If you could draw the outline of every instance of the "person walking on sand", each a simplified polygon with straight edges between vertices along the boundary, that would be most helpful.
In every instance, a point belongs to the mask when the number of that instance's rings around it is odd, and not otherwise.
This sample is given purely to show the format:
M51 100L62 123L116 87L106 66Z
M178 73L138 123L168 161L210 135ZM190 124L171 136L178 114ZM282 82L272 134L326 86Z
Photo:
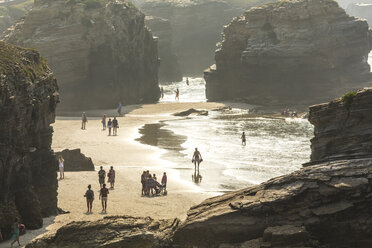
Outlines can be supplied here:
M106 187L106 184L103 184L103 187L101 188L99 197L101 201L102 205L102 212L106 213L107 205L107 203L109 191Z
M113 135L116 136L117 134L117 129L119 128L118 121L115 116L112 122L113 130Z
M11 247L13 247L14 243L17 242L19 246L21 246L19 238L20 233L19 228L19 223L17 217L14 221L12 228L13 226L13 234L11 238L11 240L14 240L11 243Z
M164 97L164 90L162 86L160 89L161 95L161 99L165 98Z
M165 190L166 190L167 182L167 176L165 171L163 174L163 176L161 182L161 183Z
M243 132L241 138L242 142L242 146L243 144L245 147L246 143L246 137L245 132Z
M197 170L198 174L199 172L199 166L200 164L203 160L201 155L197 148L196 147L192 158L192 162L194 163L195 167L195 174Z
M180 94L178 87L175 92L175 100L179 100L179 92Z
M117 113L118 111L119 116L121 116L122 107L122 103L120 101L117 109Z
M188 87L189 85L189 80L187 76L186 83Z
M109 131L109 136L111 136L112 122L110 117L107 123L107 124Z
M102 121L101 121L103 128L102 130L106 130L106 115L104 114L102 118Z
M60 178L59 177L60 180L64 179L64 160L62 156L60 155L59 154L58 159L59 168Z
M86 197L87 205L87 213L92 213L92 204L94 200L94 193L92 189L91 191L91 185L88 185L88 189L85 194L84 197Z
M85 112L83 112L82 117L82 125L81 129L84 130L86 129L86 123L88 122L87 117Z
M107 175L108 177L108 181L110 184L110 189L114 189L115 179L115 169L114 171L113 166L111 166L109 171Z
M100 166L100 169L98 173L100 187L102 188L103 185L105 181L106 173L104 169L103 171L103 166Z
M146 195L146 183L147 175L146 171L143 171L142 176L141 174L141 179L142 189L141 193L142 197L144 195Z

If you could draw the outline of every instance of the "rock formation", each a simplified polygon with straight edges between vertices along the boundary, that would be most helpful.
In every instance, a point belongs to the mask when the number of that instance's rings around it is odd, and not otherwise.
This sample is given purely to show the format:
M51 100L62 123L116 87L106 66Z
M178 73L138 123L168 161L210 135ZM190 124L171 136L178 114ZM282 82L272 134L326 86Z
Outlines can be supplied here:
M21 217L23 223L30 229L41 227L43 222L42 217L57 213L57 185L55 161L51 147L53 128L49 125L55 121L55 111L58 100L57 85L54 77L45 60L34 50L17 47L0 41L0 177L0 228L5 239L10 237L12 223L15 217Z
M178 58L174 51L172 42L173 40L173 31L169 20L163 18L150 16L146 16L145 21L146 26L148 26L156 37L158 37L158 49L160 61L159 72L159 81L163 82L167 82L182 81L182 74L179 63Z
M166 38L159 40L159 48L164 47L163 42L171 42L174 50L178 58L182 74L190 76L201 76L204 69L212 63L215 45L219 39L223 26L231 20L235 16L241 14L244 10L232 5L230 1L214 0L148 0L141 5L141 10L147 15L158 17L169 20L173 33L173 39L169 40ZM164 28L160 26L158 27L152 27L153 32L156 34ZM161 52L159 57L164 57Z
M94 165L91 158L87 157L83 154L82 154L80 149L74 149L72 150L66 149L58 153L57 151L55 154L56 160L58 160L58 156L62 156L64 160L64 171L94 171L95 169Z
M370 67L367 62L368 53L371 49L371 33L366 22L347 15L343 9L333 0L287 0L268 4L258 7L251 8L224 28L223 36L215 55L216 64L205 71L207 100L217 100L241 98L245 98L247 102L271 105L276 104L311 104L328 101L350 90L365 85L365 81L371 80Z
M112 108L117 106L119 101L126 104L156 101L160 93L158 85L158 65L157 44L151 33L144 25L144 15L133 4L119 0L115 1L93 0L37 0L34 7L23 20L3 35L4 40L19 45L37 48L47 60L59 81L62 109Z
M372 131L371 127L372 121L372 117L370 114L372 110L372 88L367 88L353 93L349 93L329 103L317 105L310 107L309 120L314 126L315 137L311 141L311 162L314 163L321 161L329 161L345 159L360 158L372 158Z
M12 0L14 1L10 1L0 2L0 35L6 30L13 25L20 19L32 8L34 0Z

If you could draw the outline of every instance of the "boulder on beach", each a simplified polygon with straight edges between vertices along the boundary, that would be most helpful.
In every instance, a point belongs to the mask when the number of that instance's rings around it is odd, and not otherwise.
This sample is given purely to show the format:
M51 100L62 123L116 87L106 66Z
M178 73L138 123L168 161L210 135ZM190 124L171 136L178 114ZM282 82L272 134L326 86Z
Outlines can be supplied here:
M0 229L4 238L9 239L12 232L11 227L15 217L19 217L29 230L42 227L44 217L55 214L57 209L57 184L54 155L51 147L53 129L50 124L54 123L56 106L59 101L58 87L55 79L44 58L36 51L32 49L26 49L9 44L0 41L0 177Z
M371 79L370 67L367 60L372 44L371 32L366 21L350 16L333 0L286 0L267 4L249 9L242 15L233 19L224 29L221 40L215 53L215 64L205 71L204 75L206 82L206 93L207 99L212 101L242 99L249 103L269 106L278 105L306 105L329 101L348 91L366 86Z
M82 153L80 149L72 149L74 150L65 149L64 151L58 152L55 153L56 159L57 160L60 155L63 157L64 161L64 171L94 171L95 169L94 165L91 158L87 157Z
M191 108L191 109L173 114L175 116L182 116L199 115L206 116L208 115L208 111L204 110L197 110L193 108Z

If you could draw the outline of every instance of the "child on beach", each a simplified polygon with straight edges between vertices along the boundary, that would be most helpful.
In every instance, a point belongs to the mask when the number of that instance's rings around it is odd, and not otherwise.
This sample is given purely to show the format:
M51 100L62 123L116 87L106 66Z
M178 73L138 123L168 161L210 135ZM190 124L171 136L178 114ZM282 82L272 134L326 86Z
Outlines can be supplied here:
M107 202L109 191L106 187L106 184L103 184L103 187L101 188L99 197L101 201L102 205L102 212L106 213L107 206Z
M92 189L91 191L91 185L88 185L88 189L85 194L84 197L86 197L87 205L87 213L92 213L92 204L94 200L94 193Z
M111 136L112 122L110 117L109 120L107 124L108 126L109 132L109 136Z
M60 176L60 180L64 179L64 160L62 156L60 154L58 158L59 168Z
M114 189L115 177L115 169L114 171L113 166L111 166L111 167L107 175L108 175L108 181L110 184L110 188L113 189Z

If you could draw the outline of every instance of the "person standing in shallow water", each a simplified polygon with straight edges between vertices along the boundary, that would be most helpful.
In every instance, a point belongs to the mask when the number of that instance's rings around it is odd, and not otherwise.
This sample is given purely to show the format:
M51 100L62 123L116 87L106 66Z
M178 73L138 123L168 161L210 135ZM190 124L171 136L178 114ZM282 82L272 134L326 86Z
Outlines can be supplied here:
M119 128L118 121L116 118L115 116L112 122L113 130L113 135L115 135L116 137L117 133L117 129Z
M113 189L114 189L115 179L115 169L114 171L113 166L111 166L109 171L107 175L108 177L108 181L110 184L110 188Z
M88 189L85 194L84 197L86 197L87 205L87 213L92 213L92 204L94 200L94 193L92 189L91 191L91 185L88 185Z
M160 90L161 94L161 99L165 98L164 97L164 90L162 86Z
M104 114L102 118L102 121L101 121L103 128L102 130L106 130L106 115Z
M88 122L87 117L85 112L83 112L82 117L82 125L81 129L84 130L86 129L86 123Z
M195 174L197 170L198 174L199 174L199 166L200 164L203 160L201 155L197 148L196 147L193 155L192 162L194 163L195 169Z
M242 142L242 146L243 144L245 147L246 143L246 137L245 132L243 132L241 138Z
M109 131L109 136L111 136L112 122L110 117L109 120L107 123L107 124Z
M99 171L98 174L100 187L102 188L103 185L105 181L106 173L104 169L103 171L103 166L101 166Z
M64 179L64 160L62 156L60 155L59 154L58 160L59 168L60 176L60 180Z
M103 184L103 186L100 191L100 195L99 197L101 201L102 205L102 212L106 213L107 205L107 203L109 191L106 187L106 184Z
M13 234L11 238L11 240L14 240L11 243L12 248L14 244L16 241L20 247L21 245L19 239L20 232L19 229L19 223L17 217L14 221L13 226Z
M179 100L179 92L180 94L178 87L175 92L175 100Z

